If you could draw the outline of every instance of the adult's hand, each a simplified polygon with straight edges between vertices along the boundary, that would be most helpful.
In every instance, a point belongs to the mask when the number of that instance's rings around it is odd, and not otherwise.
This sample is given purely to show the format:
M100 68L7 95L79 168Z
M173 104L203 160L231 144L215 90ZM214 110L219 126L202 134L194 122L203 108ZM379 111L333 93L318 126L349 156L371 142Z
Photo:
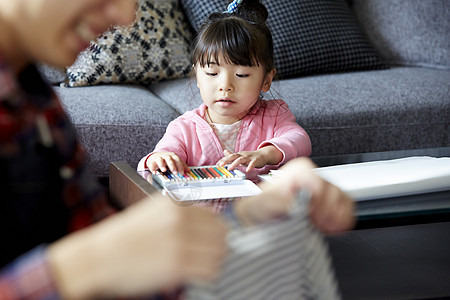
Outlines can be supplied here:
M225 241L226 226L220 216L207 209L198 207L184 208L177 207L167 198L161 196L151 200L144 200L86 230L71 235L50 246L48 252L49 262L56 275L56 281L64 298L89 298L117 296L137 296L172 287L189 280L212 280L219 270L227 249Z
M354 202L350 197L334 185L324 180L316 174L312 169L316 166L307 158L298 158L291 161L281 168L281 175L277 177L274 183L264 183L260 186L264 192L256 196L244 199L236 203L235 208L236 213L244 225L250 225L259 223L285 215L289 210L295 200L300 189L305 189L311 193L310 210L310 217L313 223L322 231L328 233L335 233L347 230L353 227L355 222L354 211Z

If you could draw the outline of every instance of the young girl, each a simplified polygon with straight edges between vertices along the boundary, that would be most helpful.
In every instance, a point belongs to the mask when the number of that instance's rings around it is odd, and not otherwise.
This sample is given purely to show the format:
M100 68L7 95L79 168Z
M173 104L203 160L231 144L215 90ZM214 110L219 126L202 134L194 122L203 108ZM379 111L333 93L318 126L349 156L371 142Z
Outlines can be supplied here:
M257 0L243 0L231 2L227 12L211 14L201 28L193 45L193 66L201 96L204 103L197 109L187 112L170 123L163 138L156 146L153 152L142 158L138 166L138 170L149 169L152 173L159 169L164 172L168 169L175 174L189 171L188 166L216 165L223 166L229 163L229 169L239 168L246 171L248 178L255 179L258 174L267 173L271 168L275 168L296 157L309 155L311 151L311 144L307 133L297 124L294 116L283 100L273 100L267 101L262 99L261 92L268 92L276 71L273 64L273 46L271 33L265 22L268 16L267 8Z

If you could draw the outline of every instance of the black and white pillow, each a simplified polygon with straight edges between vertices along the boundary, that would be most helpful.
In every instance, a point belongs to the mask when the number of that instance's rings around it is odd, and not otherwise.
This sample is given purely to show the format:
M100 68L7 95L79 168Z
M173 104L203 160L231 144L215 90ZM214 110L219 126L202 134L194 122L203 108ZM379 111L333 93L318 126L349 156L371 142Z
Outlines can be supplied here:
M261 2L267 7L269 14L267 23L272 32L274 43L274 60L280 78L285 78L297 76L341 72L380 69L386 68L385 64L381 59L361 29L346 0L283 0L271 1L267 0ZM213 12L220 12L225 10L229 1L225 0L205 0L201 1L187 0L180 1L193 28L197 31L209 14Z
M138 0L139 7L137 11L137 18L133 25L116 27L106 32L91 43L89 47L79 55L74 64L67 69L68 86L81 86L114 83L148 84L163 80L184 77L190 72L191 64L189 57L189 46L192 41L192 34L178 0Z

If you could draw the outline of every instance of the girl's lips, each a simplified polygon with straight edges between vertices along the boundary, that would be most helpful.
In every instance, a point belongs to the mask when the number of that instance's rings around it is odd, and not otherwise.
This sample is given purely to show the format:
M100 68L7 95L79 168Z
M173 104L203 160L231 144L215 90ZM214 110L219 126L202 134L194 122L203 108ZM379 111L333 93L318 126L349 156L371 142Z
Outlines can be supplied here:
M228 107L234 105L235 103L234 101L227 99L220 99L222 100L217 100L215 103L220 106L223 107Z
M229 103L233 103L235 102L231 99L227 98L222 98L224 99L220 99L215 102Z

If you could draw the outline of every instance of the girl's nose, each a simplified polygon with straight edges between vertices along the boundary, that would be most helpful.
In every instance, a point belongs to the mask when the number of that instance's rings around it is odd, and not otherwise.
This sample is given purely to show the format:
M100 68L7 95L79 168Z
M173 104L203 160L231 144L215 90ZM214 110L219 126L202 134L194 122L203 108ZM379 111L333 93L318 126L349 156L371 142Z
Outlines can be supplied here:
M232 80L228 77L230 76L224 76L220 85L219 86L219 90L222 92L229 92L233 90L233 85Z
M228 92L232 90L233 89L229 86L222 86L220 89L220 91L227 91Z

